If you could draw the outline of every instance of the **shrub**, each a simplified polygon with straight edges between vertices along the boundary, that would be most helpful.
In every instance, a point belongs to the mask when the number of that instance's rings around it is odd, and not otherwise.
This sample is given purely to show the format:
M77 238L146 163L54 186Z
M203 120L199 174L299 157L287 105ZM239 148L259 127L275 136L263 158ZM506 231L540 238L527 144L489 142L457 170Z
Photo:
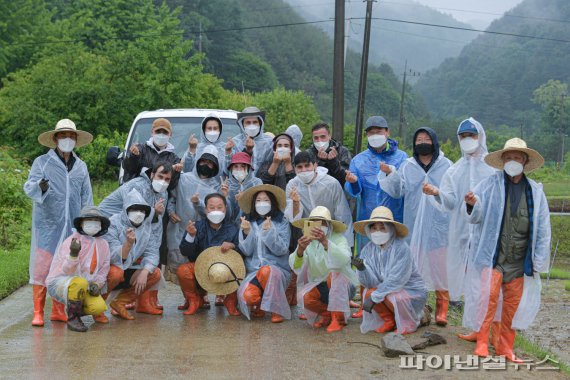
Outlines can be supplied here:
M114 131L107 135L101 133L95 137L92 143L78 149L77 153L87 165L91 179L93 180L116 179L117 177L118 168L107 165L106 160L107 149L112 146L116 146L123 147L128 135L121 133Z

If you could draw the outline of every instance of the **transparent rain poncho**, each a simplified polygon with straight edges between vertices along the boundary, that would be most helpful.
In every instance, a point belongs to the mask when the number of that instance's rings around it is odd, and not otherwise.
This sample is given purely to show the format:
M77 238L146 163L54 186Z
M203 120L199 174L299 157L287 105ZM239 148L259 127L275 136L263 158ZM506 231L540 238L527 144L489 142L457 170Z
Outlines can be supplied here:
M362 249L360 257L364 262L366 270L357 272L360 283L367 289L377 288L371 295L373 301L378 304L386 299L394 306L394 310L397 329L401 333L405 332L409 333L415 331L419 325L427 299L427 289L412 259L408 244L402 239L393 237L382 248L370 242ZM377 329L385 323L373 308L372 313L364 312L361 327L362 333Z
M287 134L293 139L295 147L295 154L301 151L300 149L301 143L303 136L303 134L300 128L295 124L293 124L288 127L285 132Z
M476 203L470 215L466 213L466 206L462 207L469 221L473 226L464 290L465 304L463 319L463 325L475 331L479 331L487 311L489 299L491 278L493 267L493 260L499 240L505 204L505 179L504 172L498 172L479 183L473 191L477 199ZM512 329L526 329L533 322L540 307L540 299L541 283L539 273L548 272L550 258L551 230L549 208L542 184L537 184L534 180L527 179L532 191L534 209L532 214L533 226L530 249L530 261L526 261L525 269L523 295L512 322Z
M264 134L264 121L260 118L261 122L261 126L259 134L253 138L254 142L254 145L252 157L252 164L254 175L255 175L264 162L273 158L273 143L272 138ZM237 123L242 133L232 138L235 145L232 151L232 155L238 152L242 152L245 149L248 136L245 132L242 122L244 118L238 119ZM226 162L230 162L228 156L226 156Z
M244 238L243 231L239 231L239 247L243 255L247 274L238 291L239 306L242 313L250 320L249 309L243 295L250 282L256 275L258 270L264 266L269 266L271 271L268 281L263 293L260 309L268 312L275 313L286 319L291 319L291 310L286 298L285 291L291 279L291 275L288 262L289 258L289 252L288 248L290 236L290 225L286 218L282 217L272 219L272 226L267 230L263 230L262 226L264 219L257 221L250 221L251 229L249 234Z
M219 166L219 170L217 176L221 175L226 171L225 150L225 146L227 142L222 140L223 125L222 121L212 113L202 120L202 132L199 139L195 154L191 154L187 149L182 158L182 163L184 164L183 171L186 172L191 172L195 170L196 162L196 157L201 157L204 152L206 147L212 147L216 150ZM206 138L204 130L206 122L212 119L217 120L221 127L220 134L215 142L211 142Z
M48 153L38 157L34 160L27 180L24 186L25 193L33 202L31 242L29 272L30 284L44 286L56 248L62 243L65 238L72 234L72 224L74 219L79 216L82 208L93 204L91 185L87 167L83 161L72 152L76 160L71 171L68 172L66 167L55 151L51 149ZM49 179L49 188L43 195L38 183L43 179Z

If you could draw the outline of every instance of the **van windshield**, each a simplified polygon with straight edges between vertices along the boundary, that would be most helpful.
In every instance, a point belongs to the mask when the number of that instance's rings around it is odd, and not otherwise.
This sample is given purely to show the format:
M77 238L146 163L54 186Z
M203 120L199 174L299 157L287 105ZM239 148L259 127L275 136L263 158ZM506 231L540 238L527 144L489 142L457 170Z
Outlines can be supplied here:
M173 134L170 139L170 143L175 146L175 153L181 158L188 148L188 138L194 133L199 142L201 139L201 123L204 118L198 117L167 117L171 123L173 128ZM133 143L145 143L150 137L152 123L156 118L141 118L136 122L130 139L127 143L127 150ZM223 127L221 140L226 142L228 137L233 137L241 133L235 119L222 118Z

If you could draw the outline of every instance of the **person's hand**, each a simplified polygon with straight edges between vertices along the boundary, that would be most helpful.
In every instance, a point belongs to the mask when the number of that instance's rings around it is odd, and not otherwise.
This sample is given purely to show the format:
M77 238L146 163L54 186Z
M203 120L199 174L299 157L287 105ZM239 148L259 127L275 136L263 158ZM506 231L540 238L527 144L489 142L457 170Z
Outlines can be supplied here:
M223 243L221 246L221 251L222 253L226 253L230 250L232 250L236 247L235 246L233 243L229 242L223 242Z
M336 158L338 155L338 153L335 147L332 147L330 150L330 151L327 156L328 161L329 160L332 160Z
M191 202L195 204L198 204L199 202L199 195L200 194L196 193L191 197Z
M246 140L245 147L247 152L252 152L255 144L253 138L249 136Z
M318 151L317 157L323 160L328 160L328 155L325 150L326 149L322 149Z
M422 186L422 190L424 194L429 195L438 196L439 194L439 190L437 187L427 183L424 183Z
M220 176L220 182L221 184L220 191L225 198L227 198L229 194L229 187L227 179L225 182Z
M473 192L469 191L465 196L464 200L466 201L464 202L471 206L475 206L477 200Z
M351 260L351 264L355 267L356 267L358 271L364 271L366 268L364 263L362 259L358 258L354 258Z
M81 242L76 239L77 238L72 238L72 240L70 244L70 256L74 258L77 258L81 249Z
M195 237L197 232L197 230L195 226L195 224L191 219L186 226L186 231L190 236Z
M49 189L49 180L44 178L42 178L39 183L39 186L43 194L44 193Z
M296 187L292 187L291 192L290 190L289 198L294 202L300 202L300 197L298 191Z
M181 172L183 168L183 164L181 163L177 163L172 166L174 171L179 172Z
M232 138L230 137L229 137L225 146L225 154L227 155L231 154L232 151L235 145Z
M275 151L273 155L273 157L272 162L276 164L278 164L284 159L282 159L277 151Z
M362 306L363 310L369 313L371 313L376 303L373 301L371 297L369 297L363 302Z
M147 269L143 269L139 271L138 272L138 276L135 272L135 274L131 279L130 284L134 287L135 291L136 294L139 295L143 293L146 288L147 281L148 275L148 271Z
M132 145L131 144L130 150L129 148L130 153L136 156L137 156L141 153L140 152L136 143Z
M328 239L326 235L320 228L316 227L311 229L311 233L313 237L323 245L325 249L328 249Z
M189 149L190 153L194 154L196 151L198 143L198 139L195 136L195 134L192 134L189 139L188 141Z
M298 241L297 251L297 255L298 257L302 257L304 253L304 252L310 243L311 243L312 239L306 236L302 236Z
M134 229L132 228L128 228L126 231L126 235L127 243L131 245L131 246L135 243L136 239L136 235Z
M386 174L388 175L391 174L392 170L391 170L390 166L383 162L381 162L380 165L380 170Z
M268 230L270 229L272 225L271 218L269 215L265 220L262 225L262 229L264 230Z
M290 164L291 162L291 154L288 154L284 156L283 159L282 159L285 164Z
M88 292L91 296L96 297L100 295L101 293L101 291L99 287L96 283L92 282L90 282L88 286Z
M164 204L165 200L164 198L160 198L155 204L154 207L156 214L160 215L164 212L165 208Z
M241 222L240 227L246 236L247 235L249 234L251 230L251 226L250 222L246 220L245 216L243 216L240 218Z
M181 218L175 213L171 213L169 216L170 220L173 224L177 224L177 223L181 222Z
M358 179L356 175L355 175L351 172L348 169L347 171L346 169L345 174L346 172L345 181L351 183L356 183Z

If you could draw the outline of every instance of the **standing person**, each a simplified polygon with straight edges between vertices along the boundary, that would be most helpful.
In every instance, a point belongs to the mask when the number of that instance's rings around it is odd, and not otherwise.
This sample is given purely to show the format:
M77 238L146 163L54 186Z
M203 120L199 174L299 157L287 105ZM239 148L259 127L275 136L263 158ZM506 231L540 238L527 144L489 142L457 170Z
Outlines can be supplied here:
M413 259L429 290L436 290L436 324L443 326L447 325L447 314L449 302L449 297L447 275L447 256L449 215L433 204L424 192L430 185L439 187L444 174L451 167L451 162L441 154L439 144L436 133L430 128L419 128L413 135L414 150L413 157L407 159L396 172L393 168L388 168L387 177L379 175L379 182L384 191L394 198L404 198L404 223L410 231L408 238Z
M241 219L239 238L239 247L244 256L247 274L238 291L239 306L243 314L250 320L250 309L253 317L263 317L266 311L272 313L271 322L278 323L291 318L291 312L285 292L291 277L291 272L288 264L290 231L289 223L282 212L285 208L286 202L285 192L281 188L271 185L260 185L251 188L244 192L240 198L239 203L240 207L245 214Z
M542 186L525 175L544 165L544 160L538 152L527 147L526 141L514 137L506 142L503 149L488 154L485 158L486 163L500 171L480 182L473 191L465 195L465 209L467 218L474 226L465 282L465 308L462 325L478 332L474 355L488 356L489 333L502 293L500 331L493 330L493 334L499 336L495 347L496 355L504 355L508 361L521 362L514 354L513 347L517 330L524 330L532 323L540 307L541 288L539 273L547 272L550 260L551 229L548 203Z
M339 182L341 186L345 186L346 172L351 164L352 156L348 149L339 143L332 139L330 132L330 127L325 123L317 123L312 128L312 139L313 143L308 150L317 158L317 164L321 167L328 169L328 174L333 177Z
M231 161L228 167L229 176L228 178L229 194L227 199L231 206L230 219L228 220L233 221L237 226L240 222L240 218L242 215L242 211L238 204L239 199L244 191L252 187L257 186L262 184L262 180L252 175L254 174L251 165L251 158L246 152L238 152L232 156Z
M107 321L104 313L107 308L105 301L101 296L101 290L105 287L110 265L110 252L108 244L101 236L107 233L111 222L94 206L87 206L82 209L80 214L73 222L76 231L64 241L57 251L52 262L49 274L46 280L48 291L52 298L67 306L68 319L67 324L68 329L79 332L84 332L88 329L81 320L81 315L92 315L97 323ZM102 315L103 320L97 318Z
M219 166L219 171L215 176L222 175L226 166L224 153L226 144L221 138L223 130L223 125L222 121L215 113L211 113L202 120L201 125L201 130L200 141L193 135L190 136L188 143L189 143L189 147L182 158L182 162L184 165L184 172L190 172L194 170L196 165L196 158L201 156L205 147L209 146L216 147Z
M295 171L293 165L293 160L295 156L295 148L293 139L290 135L283 133L276 136L273 140L273 147L271 159L262 164L261 168L257 172L257 176L262 180L264 184L268 184L277 186L285 190L287 183L295 177Z
M310 231L310 236L304 235L299 239L297 248L289 257L289 265L297 274L300 280L300 288L297 296L298 300L302 300L302 308L308 322L316 328L326 327L326 331L330 333L342 330L346 324L347 319L350 314L349 301L350 285L358 285L358 280L351 266L351 253L349 244L343 234L347 226L336 220L332 219L330 211L326 207L317 206L310 213L309 218L299 219L291 224L302 229L307 221L320 223L320 227L313 227ZM315 322L318 316L319 320Z
M40 144L51 149L47 153L36 158L33 163L27 180L24 186L25 194L33 200L32 223L32 234L29 271L30 282L33 286L33 298L34 310L32 326L44 326L44 310L46 294L46 280L55 251L59 244L72 233L72 221L80 215L80 210L84 207L93 204L91 184L86 164L73 152L74 148L78 148L90 143L93 138L91 134L77 129L72 120L62 119L56 125L54 130L42 133L38 138ZM50 320L66 322L65 305L53 300Z

